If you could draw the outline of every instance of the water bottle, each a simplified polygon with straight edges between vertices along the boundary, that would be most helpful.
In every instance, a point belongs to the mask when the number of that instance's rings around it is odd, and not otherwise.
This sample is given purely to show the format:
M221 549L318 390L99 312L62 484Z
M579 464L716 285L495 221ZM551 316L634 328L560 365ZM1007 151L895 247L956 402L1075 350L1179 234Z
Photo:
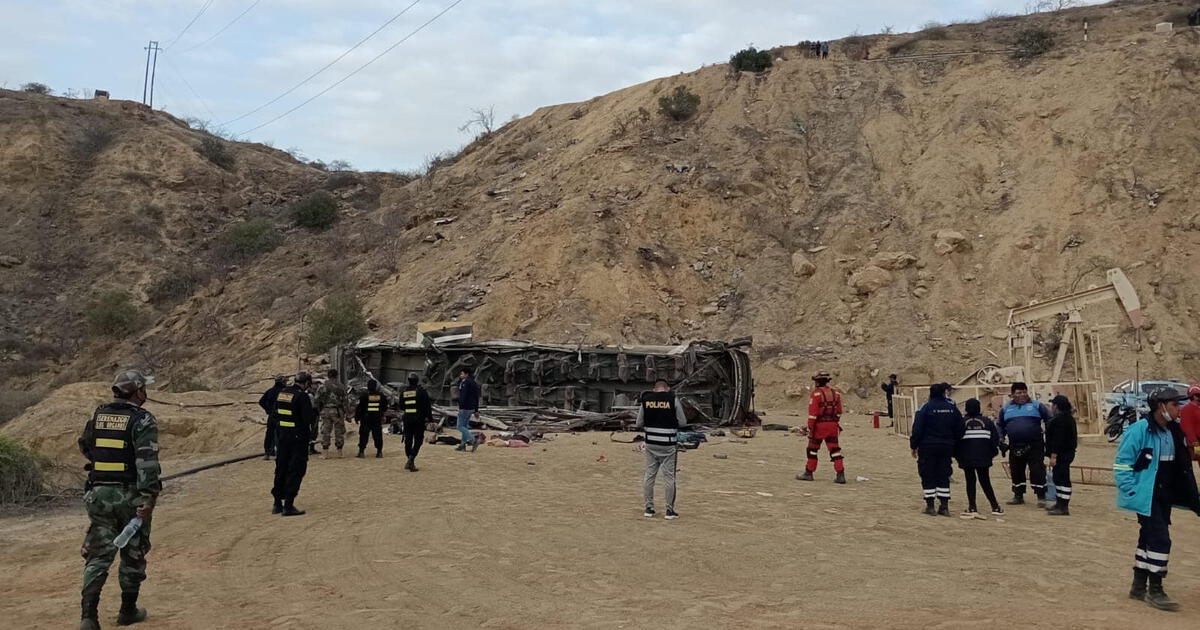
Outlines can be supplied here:
M142 518L136 517L131 520L114 540L114 546L119 549L124 548L132 537L138 532L142 524Z

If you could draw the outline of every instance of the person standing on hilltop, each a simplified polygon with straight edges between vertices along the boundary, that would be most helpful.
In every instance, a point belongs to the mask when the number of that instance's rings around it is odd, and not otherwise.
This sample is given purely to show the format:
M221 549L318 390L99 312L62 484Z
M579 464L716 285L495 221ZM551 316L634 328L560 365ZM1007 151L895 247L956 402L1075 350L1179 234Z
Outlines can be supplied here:
M331 436L339 458L341 457L345 439L345 425L349 399L349 395L345 386L338 381L338 370L331 369L327 373L327 379L318 389L316 397L316 407L320 420L320 435L321 449L327 459L331 456L329 450L331 442Z
M276 455L276 426L273 415L276 396L287 384L287 377L282 375L276 375L272 386L261 396L258 403L267 415L267 422L264 440L264 459L267 460Z
M1132 599L1143 600L1157 609L1170 611L1179 610L1179 605L1164 592L1162 584L1167 572L1172 543L1170 533L1172 507L1188 508L1200 516L1200 500L1193 468L1184 454L1184 438L1178 422L1180 411L1180 398L1170 387L1151 392L1148 401L1150 410L1148 416L1132 424L1123 432L1113 466L1118 508L1136 512L1140 530L1135 557L1133 583L1129 595Z
M309 393L312 385L312 377L306 372L298 372L292 385L278 392L273 412L277 426L277 455L272 495L274 499L272 514L281 514L285 516L296 516L306 514L295 507L294 503L307 469L310 435L316 415Z
M928 402L916 413L910 439L911 454L917 461L925 503L924 513L928 515L949 516L950 478L952 471L952 458L955 447L964 437L965 427L961 413L953 402L945 396L951 387L945 383L930 385ZM940 503L935 513L934 506L935 497Z
M1037 497L1039 508L1045 508L1046 484L1046 471L1044 461L1044 449L1043 424L1051 419L1050 412L1043 404L1030 398L1027 385L1023 382L1016 382L1011 385L1011 399L1002 408L997 422L1003 444L1007 440L1013 497L1009 505L1023 505L1026 488L1026 467L1029 472L1029 481Z
M826 444L836 474L835 483L845 484L844 462L839 440L840 428L840 417L843 412L841 395L829 385L832 377L825 371L820 371L812 378L816 385L813 389L810 399L808 418L808 433L809 439L806 452L807 458L804 473L797 475L798 480L813 481L822 442Z
M355 421L360 424L357 458L364 458L369 436L373 440L376 451L376 458L383 458L382 424L384 414L390 403L387 397L380 392L378 381L371 379L367 384L367 390L360 397L355 414Z
M661 471L666 489L666 520L674 520L679 516L675 509L677 468L677 436L679 429L688 423L682 405L665 380L659 379L655 383L653 391L644 392L640 397L635 428L644 431L645 443L646 465L643 481L643 492L645 507L643 516L653 518L656 513L654 506L654 489L657 476Z
M117 374L112 385L113 401L97 409L86 425L78 441L79 451L90 461L84 503L90 524L80 552L85 561L81 603L81 630L99 630L98 610L101 593L114 558L119 552L121 559L118 576L121 593L121 605L117 619L117 625L130 625L144 620L147 615L145 609L137 607L140 586L146 577L146 556L151 548L149 536L152 515L161 489L157 422L153 414L141 407L147 400L146 386L155 380L137 370L126 370ZM142 523L119 551L115 540L136 517Z
M458 402L459 410L457 416L457 428L463 439L456 449L458 451L465 451L469 445L473 453L478 446L470 429L470 419L473 415L478 417L481 400L481 389L474 377L474 370L470 367L463 367L460 371L458 389Z

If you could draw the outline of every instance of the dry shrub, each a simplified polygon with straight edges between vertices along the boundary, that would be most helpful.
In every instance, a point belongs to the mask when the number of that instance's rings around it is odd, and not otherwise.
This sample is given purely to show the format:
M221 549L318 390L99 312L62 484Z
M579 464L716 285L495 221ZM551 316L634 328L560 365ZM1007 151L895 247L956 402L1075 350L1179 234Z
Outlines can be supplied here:
M44 484L43 470L48 464L47 460L23 445L10 438L0 436L0 504L21 504L34 500L41 494Z

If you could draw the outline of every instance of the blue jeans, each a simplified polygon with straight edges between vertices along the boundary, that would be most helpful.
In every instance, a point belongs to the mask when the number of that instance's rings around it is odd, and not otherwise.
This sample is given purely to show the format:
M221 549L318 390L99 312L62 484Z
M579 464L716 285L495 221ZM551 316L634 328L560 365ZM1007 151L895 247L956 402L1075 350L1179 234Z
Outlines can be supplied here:
M469 421L471 416L476 412L473 410L465 410L459 409L457 417L457 424L456 428L462 433L462 444L469 445L475 440L470 430Z

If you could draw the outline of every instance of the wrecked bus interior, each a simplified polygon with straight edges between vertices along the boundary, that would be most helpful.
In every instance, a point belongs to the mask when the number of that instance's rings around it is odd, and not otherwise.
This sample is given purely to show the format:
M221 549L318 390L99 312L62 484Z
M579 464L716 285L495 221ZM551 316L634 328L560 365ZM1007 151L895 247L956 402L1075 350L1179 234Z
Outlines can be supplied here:
M579 412L608 413L634 407L640 394L652 388L655 380L666 379L684 403L691 424L738 425L753 422L753 384L747 352L753 341L748 338L725 342L700 340L677 345L624 345L620 346L555 344L513 340L473 341L468 328L466 334L419 335L416 343L367 339L335 349L333 359L348 383L357 384L371 377L394 389L402 389L409 375L417 373L436 405L451 405L456 397L456 383L462 367L472 367L481 386L483 406L553 408Z

